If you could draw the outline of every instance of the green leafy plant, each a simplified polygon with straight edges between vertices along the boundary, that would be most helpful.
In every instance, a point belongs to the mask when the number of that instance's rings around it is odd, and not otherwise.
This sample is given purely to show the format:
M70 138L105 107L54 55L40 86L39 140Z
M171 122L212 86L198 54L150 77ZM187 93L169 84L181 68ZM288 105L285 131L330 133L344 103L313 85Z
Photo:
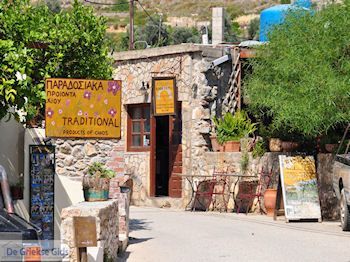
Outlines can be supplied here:
M243 172L243 173L247 171L249 162L249 155L247 151L245 151L242 155L240 162L241 171Z
M87 175L90 176L101 178L106 178L110 179L114 177L115 177L115 172L112 170L107 168L100 162L94 162L89 166L87 171Z
M265 154L266 150L265 142L263 140L260 140L256 141L254 146L253 149L252 154L253 158L256 158L261 157Z
M343 4L331 4L319 11L315 12L296 11L286 15L286 20L282 25L276 26L269 35L269 43L258 48L258 55L256 59L252 60L253 72L251 76L245 80L245 94L251 102L249 106L255 107L271 117L273 125L278 128L283 127L308 137L314 138L326 132L338 124L350 122L350 97L349 93L350 71L350 49L348 40L350 36L350 20L344 18L350 16L350 1L346 0Z
M233 115L230 113L226 113L222 119L215 118L213 119L215 126L215 130L217 135L218 143L222 144L227 141L238 141L242 138L251 134L255 132L256 128L256 124L251 122L246 112L242 111L238 111Z
M34 114L41 111L45 102L45 91L44 84L45 78L53 77L66 78L79 78L110 79L112 75L112 64L108 54L108 46L105 38L106 30L106 20L95 15L93 9L82 4L75 0L71 9L52 12L46 4L31 5L29 0L5 0L0 2L0 120L10 113L23 122L37 116Z

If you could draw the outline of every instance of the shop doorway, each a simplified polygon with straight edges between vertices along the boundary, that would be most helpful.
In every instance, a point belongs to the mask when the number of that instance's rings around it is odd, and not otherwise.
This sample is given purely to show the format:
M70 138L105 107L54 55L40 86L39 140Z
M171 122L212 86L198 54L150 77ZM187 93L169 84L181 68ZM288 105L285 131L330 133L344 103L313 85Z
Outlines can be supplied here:
M169 182L168 184L169 178L169 116L160 116L156 118L156 193L155 191L156 196L169 196Z
M177 110L177 114L174 116L157 116L152 118L151 144L151 180L150 178L151 185L150 192L152 196L160 196L181 197L182 193L182 177L180 176L182 173L182 126L181 103L178 103Z

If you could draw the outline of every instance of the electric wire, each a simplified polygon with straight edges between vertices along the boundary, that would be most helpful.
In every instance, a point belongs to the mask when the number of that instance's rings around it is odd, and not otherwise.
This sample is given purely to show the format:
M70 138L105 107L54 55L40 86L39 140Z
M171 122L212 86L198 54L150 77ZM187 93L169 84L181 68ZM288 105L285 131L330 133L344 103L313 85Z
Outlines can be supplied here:
M114 4L110 3L101 3L93 1L88 0L84 0L84 2L97 5L111 6L124 5L129 5L130 1L129 2L113 3Z
M140 6L144 12L153 23L158 26L158 21L154 20L154 19L144 7L139 0L135 0L135 2L137 2ZM163 31L163 33L167 34L169 33L165 30L164 29L162 26L162 25L158 28L162 31Z

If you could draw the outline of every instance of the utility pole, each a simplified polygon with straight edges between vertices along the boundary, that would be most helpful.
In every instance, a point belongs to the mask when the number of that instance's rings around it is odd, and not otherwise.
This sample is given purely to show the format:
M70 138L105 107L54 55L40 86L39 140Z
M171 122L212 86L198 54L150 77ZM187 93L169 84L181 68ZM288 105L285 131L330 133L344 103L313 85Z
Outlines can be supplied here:
M129 5L129 14L130 18L129 25L130 23L129 36L129 50L133 50L134 48L134 1L136 0L130 0Z
M161 37L162 23L162 18L163 14L161 12L159 15L160 22L159 20L159 28L158 41L158 45L159 45Z

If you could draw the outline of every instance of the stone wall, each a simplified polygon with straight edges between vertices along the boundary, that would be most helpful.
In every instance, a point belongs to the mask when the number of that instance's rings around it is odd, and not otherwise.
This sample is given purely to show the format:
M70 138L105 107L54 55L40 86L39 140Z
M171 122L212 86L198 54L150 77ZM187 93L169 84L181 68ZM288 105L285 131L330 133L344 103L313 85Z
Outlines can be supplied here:
M117 257L119 242L119 233L118 200L109 200L111 201L91 202L83 202L63 209L61 215L62 222L61 226L62 230L62 240L69 248L69 261L73 262L77 260L74 235L73 217L89 217L91 216L96 218L96 227L98 246L102 247L104 251L104 256L115 261Z
M153 51L146 50L121 53L119 60L116 60L113 76L114 79L122 80L122 115L121 140L67 139L58 139L54 141L57 147L56 161L58 174L66 176L72 179L80 179L86 172L88 165L96 161L104 162L121 176L127 174L132 180L133 187L131 199L134 204L143 204L149 195L150 186L149 182L150 176L149 152L126 152L127 105L151 102L151 88L143 92L140 87L152 87L152 77L175 77L178 91L178 99L182 104L183 135L182 133L183 174L196 174L201 173L204 160L203 156L210 148L209 135L211 131L211 117L217 114L217 105L216 101L217 95L225 92L231 67L229 63L208 73L209 63L214 58L206 58L198 47L181 45L167 48L161 48L157 54L151 55ZM184 181L183 187L187 187ZM136 52L140 56L135 56Z
M125 158L125 168L127 175L131 178L132 182L132 187L131 198L132 204L137 205L141 205L146 199L149 195L149 189L150 165L149 152L128 152L124 154Z
M96 162L101 162L114 169L118 175L124 175L124 146L120 140L108 140L78 139L58 139L53 142L56 146L56 170L57 174L66 176L73 178L82 177L86 172L89 164Z
M212 175L215 169L217 171L222 172L222 171L230 173L240 173L244 172L248 175L256 175L258 178L262 171L266 173L272 170L273 174L273 178L270 186L277 188L277 178L279 173L279 169L278 156L283 153L274 153L270 152L266 153L260 158L253 158L250 152L249 155L249 160L247 170L243 171L241 170L241 166L242 152L206 152L201 162L200 174L205 176ZM229 191L237 193L237 188L233 188L238 178L228 178L228 182L230 186ZM228 209L233 211L234 207L234 203L231 195L228 204ZM258 212L260 208L255 201L252 210ZM189 191L190 185L187 183L186 187ZM221 204L219 202L218 208L221 208ZM222 201L222 199L219 199L215 202ZM217 208L211 207L215 210ZM187 198L190 195L186 195Z
M317 170L319 190L320 201L322 214L323 219L330 220L339 220L339 202L333 190L332 180L333 178L332 172L334 161L334 155L330 154L317 154Z
M182 102L182 130L183 174L191 174L200 170L200 165L204 153L209 150L208 140L211 129L210 117L211 113L210 103L204 101L205 97L208 100L213 101L216 95L215 91L217 87L207 86L209 85L206 73L208 66L208 62L202 57L201 53L193 52L160 56L143 59L117 61L114 73L114 79L121 79L123 84L123 104L151 103L151 88L145 93L140 91L141 86L152 86L152 77L175 77L178 90L178 100ZM136 163L136 166L139 170L133 172L133 178L134 186L132 200L134 204L143 203L149 191L149 156L141 153L127 153L125 156L126 170L133 167L132 162ZM182 187L186 187L185 182Z
M332 154L318 154L316 163L317 169L318 186L322 217L325 220L339 220L339 206L338 201L333 190L332 181L332 173L334 157ZM218 170L228 170L229 173L242 172L240 164L242 156L242 152L206 152L203 158L200 175L213 175L214 167ZM260 170L270 171L272 167L274 176L272 182L275 189L277 185L277 178L280 172L278 156L282 154L285 155L289 153L275 152L277 153L267 152L260 158L253 159L251 153L249 153L249 162L246 174L259 174ZM190 189L190 185L186 182L186 188L188 192ZM232 200L229 204L229 209L233 208ZM256 206L252 208L259 212L259 207ZM190 196L187 191L186 197L188 200ZM230 183L232 184L234 179L231 179ZM233 192L233 188L229 188Z

